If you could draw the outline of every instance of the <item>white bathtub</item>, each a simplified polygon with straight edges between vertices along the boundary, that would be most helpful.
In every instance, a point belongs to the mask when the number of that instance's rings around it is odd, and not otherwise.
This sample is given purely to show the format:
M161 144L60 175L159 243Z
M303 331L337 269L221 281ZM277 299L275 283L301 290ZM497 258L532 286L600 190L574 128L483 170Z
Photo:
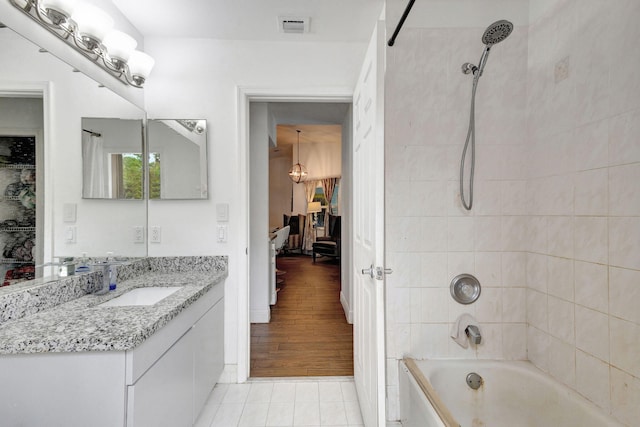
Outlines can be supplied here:
M528 362L465 360L428 360L418 361L407 358L400 362L400 406L402 425L406 427L593 427L618 427L622 426L574 391L552 379ZM483 385L475 391L466 384L467 375L474 372L483 378Z

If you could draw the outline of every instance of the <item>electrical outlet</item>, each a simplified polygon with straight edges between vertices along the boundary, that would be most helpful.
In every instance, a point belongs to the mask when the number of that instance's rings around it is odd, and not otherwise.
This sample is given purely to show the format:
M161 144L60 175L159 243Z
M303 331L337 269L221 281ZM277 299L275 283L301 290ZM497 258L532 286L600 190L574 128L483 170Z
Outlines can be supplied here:
M74 226L67 226L65 230L65 242L68 243L76 243L76 227Z
M161 227L155 226L150 228L150 242L153 243L160 243L161 241Z
M144 243L144 227L142 226L134 226L133 229L133 242L136 243Z
M218 225L217 228L217 241L223 243L227 242L227 226L225 225Z

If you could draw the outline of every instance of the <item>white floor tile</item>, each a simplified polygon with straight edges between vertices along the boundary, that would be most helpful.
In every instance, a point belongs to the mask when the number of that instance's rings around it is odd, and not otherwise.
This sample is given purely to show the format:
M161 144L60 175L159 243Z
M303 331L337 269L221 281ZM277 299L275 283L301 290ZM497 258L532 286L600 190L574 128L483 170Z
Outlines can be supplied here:
M271 427L278 427L293 426L294 414L294 402L284 403L274 403L272 402L269 407L268 415L267 417L266 426Z
M241 417L243 409L244 404L232 403L224 403L220 405L220 406L215 416L211 427L226 427L237 426Z
M343 398L345 402L357 402L358 400L355 384L352 380L348 382L340 382L341 386Z
M320 420L322 426L344 426L348 425L345 408L345 403L341 401L337 402L320 402Z
M318 401L312 402L306 402L296 402L294 410L294 426L320 426L320 418L319 403Z
M293 403L295 400L295 396L296 384L292 382L276 382L274 385L272 394L271 399L271 403Z
M340 382L320 382L319 385L320 398L320 402L341 402L344 400L343 397Z
M330 379L326 380L259 381L242 384L218 384L211 393L194 427L312 427L329 426L362 427L363 423L353 381L334 381Z
M296 389L295 402L319 402L319 387L318 382L302 382L296 384Z
M240 421L238 425L240 427L265 427L266 425L267 416L269 407L269 403L246 403L244 407Z
M247 398L247 403L270 403L274 387L274 383L266 383L261 382L257 383L252 383L251 388L249 394Z
M244 404L251 388L251 384L246 383L242 384L229 384L228 389L222 401L223 404L230 403L237 403Z

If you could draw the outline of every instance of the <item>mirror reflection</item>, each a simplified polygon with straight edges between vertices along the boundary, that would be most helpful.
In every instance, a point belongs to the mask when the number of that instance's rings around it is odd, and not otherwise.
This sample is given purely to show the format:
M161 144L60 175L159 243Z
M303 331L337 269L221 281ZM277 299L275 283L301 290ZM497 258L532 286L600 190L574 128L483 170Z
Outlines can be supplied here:
M148 165L149 199L208 199L207 182L207 125L206 120L192 119L157 119L147 121L148 131L149 161Z
M142 134L142 120L130 120L107 118L82 118L82 149L83 171L83 198L89 199L143 199L143 157Z

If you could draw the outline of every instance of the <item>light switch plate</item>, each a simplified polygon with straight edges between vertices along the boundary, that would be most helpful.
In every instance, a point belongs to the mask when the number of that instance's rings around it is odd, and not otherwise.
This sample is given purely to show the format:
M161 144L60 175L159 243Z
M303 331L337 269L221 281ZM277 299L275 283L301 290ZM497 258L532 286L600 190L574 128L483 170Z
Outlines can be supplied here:
M155 226L150 228L150 242L153 243L161 243L161 227L157 226Z
M144 243L144 227L142 226L134 226L133 229L133 242L136 243Z
M76 243L76 227L74 226L67 226L65 230L65 242L68 243Z
M217 204L216 205L216 217L217 221L221 222L225 222L229 220L229 207L228 203L219 203Z
M225 225L218 225L217 228L217 241L221 243L226 243L227 241L227 226Z
M63 206L63 222L69 223L73 223L76 222L77 218L77 205L74 203L65 203Z

